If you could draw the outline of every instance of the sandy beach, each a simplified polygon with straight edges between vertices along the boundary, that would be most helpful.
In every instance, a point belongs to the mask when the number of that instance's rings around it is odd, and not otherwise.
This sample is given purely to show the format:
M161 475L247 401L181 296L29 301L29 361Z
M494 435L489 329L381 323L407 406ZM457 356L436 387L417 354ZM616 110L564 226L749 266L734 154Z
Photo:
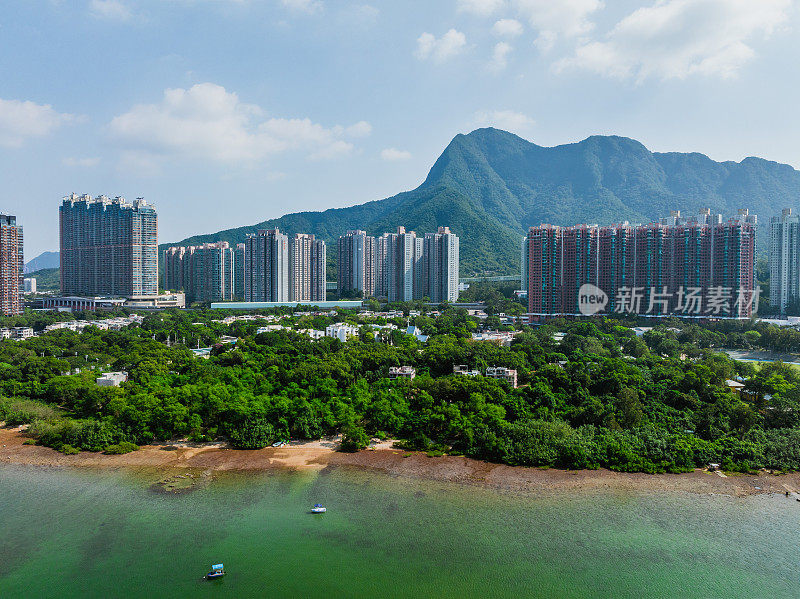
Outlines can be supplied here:
M225 471L253 472L277 469L302 470L320 470L337 467L351 467L377 470L393 476L419 478L482 486L511 491L542 493L569 491L619 490L624 491L663 491L740 496L761 493L784 493L788 491L800 501L800 473L775 475L762 471L756 475L736 474L725 476L701 470L687 473L652 475L640 473L619 473L603 469L574 471L505 466L456 456L429 457L424 453L393 449L389 440L357 453L345 453L336 451L340 439L332 438L306 442L292 442L282 447L257 450L234 450L219 444L195 444L180 442L144 446L138 451L120 455L84 452L74 455L64 455L50 448L23 444L27 437L19 426L0 428L0 463L56 467L118 468L155 468L170 472L202 472L208 474Z

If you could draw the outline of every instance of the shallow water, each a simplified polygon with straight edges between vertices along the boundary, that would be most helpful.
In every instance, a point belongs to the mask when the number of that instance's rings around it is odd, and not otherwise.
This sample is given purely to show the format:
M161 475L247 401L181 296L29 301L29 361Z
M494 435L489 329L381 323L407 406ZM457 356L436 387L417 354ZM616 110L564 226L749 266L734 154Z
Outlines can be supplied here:
M222 476L195 492L179 495L154 493L148 486L152 480L141 474L32 467L1 467L0 480L0 597L287 597L291 598L514 597L798 597L800 504L777 495L740 498L686 494L604 492L585 494L522 495L340 468L317 472ZM222 581L201 581L210 564L223 561L228 573ZM324 503L330 511L318 517L307 513L315 502Z

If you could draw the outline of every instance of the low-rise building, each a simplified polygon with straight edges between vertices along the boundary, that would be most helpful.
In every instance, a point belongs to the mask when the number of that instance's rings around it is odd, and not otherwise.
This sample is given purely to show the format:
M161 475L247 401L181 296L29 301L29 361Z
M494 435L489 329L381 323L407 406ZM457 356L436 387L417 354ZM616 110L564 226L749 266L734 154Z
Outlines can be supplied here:
M405 365L406 366L394 367L389 367L389 379L395 380L393 379L403 378L411 380L415 378L416 374L416 370L411 366Z
M486 331L488 332L476 333L472 333L472 341L485 341L494 343L503 347L510 347L511 343L516 332L512 331L505 332L495 331Z
M461 376L473 376L471 377L480 376L480 370L470 370L467 365L453 365L453 374Z
M185 293L179 292L166 294L136 297L126 299L124 303L124 307L134 309L146 309L159 310L169 308L185 308L186 304Z
M318 340L326 336L325 331L318 330L312 329L302 329L297 332L308 335L312 340Z
M128 381L128 376L126 372L107 372L109 373L104 373L96 379L96 385L103 387L119 387L124 382Z
M429 336L422 334L422 331L417 327L413 325L409 325L406 330L406 334L414 336L417 340L422 343L426 343Z
M513 388L517 388L517 370L504 367L493 366L495 367L488 367L486 371L486 377L506 380Z
M326 326L325 336L336 338L345 343L350 338L358 335L358 328L353 325L341 322Z
M51 310L67 311L71 312L78 311L114 310L123 306L126 300L125 298L95 297L63 296L58 297L47 297L43 299L43 308Z

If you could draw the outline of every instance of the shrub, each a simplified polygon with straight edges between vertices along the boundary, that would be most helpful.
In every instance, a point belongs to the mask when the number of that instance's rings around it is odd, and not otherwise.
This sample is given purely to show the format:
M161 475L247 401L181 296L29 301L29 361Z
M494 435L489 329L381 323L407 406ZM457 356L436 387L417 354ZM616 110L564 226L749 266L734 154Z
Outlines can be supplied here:
M255 418L246 420L237 426L229 428L228 435L232 447L239 449L260 449L266 447L272 443L276 436L274 428L270 422L265 418Z
M117 455L126 454L135 451L139 450L139 446L133 443L123 441L118 444L110 445L105 449L104 453L112 455Z
M60 452L66 455L72 455L80 453L80 449L68 444L63 444L59 449Z
M340 447L341 451L350 452L356 452L367 447L370 441L370 437L362 426L352 424L345 428L343 439Z

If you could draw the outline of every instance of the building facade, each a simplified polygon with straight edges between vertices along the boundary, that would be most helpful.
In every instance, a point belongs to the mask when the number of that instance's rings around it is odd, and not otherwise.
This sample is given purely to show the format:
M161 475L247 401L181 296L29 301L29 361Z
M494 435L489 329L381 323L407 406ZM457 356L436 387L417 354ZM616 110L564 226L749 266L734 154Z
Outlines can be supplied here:
M457 301L459 292L459 238L450 231L448 227L439 227L437 233L430 233L425 235L423 245L423 295L429 297L430 301L436 303Z
M186 289L184 277L184 261L186 254L187 247L170 247L164 251L164 289L177 291Z
M245 296L245 292L244 288L245 282L245 250L246 246L243 242L236 245L234 256L234 292L233 294L235 299L243 300Z
M316 239L313 234L296 234L289 241L289 301L303 302L326 301L326 245L324 241Z
M770 224L769 264L770 268L770 306L781 314L786 314L788 309L793 308L796 313L800 299L800 216L792 214L792 209L783 209L781 216L772 217Z
M527 281L529 312L535 316L629 313L657 316L667 314L690 317L748 318L758 306L758 290L755 285L754 256L757 217L743 210L726 222L705 210L696 218L681 218L679 212L658 223L632 226L626 223L611 226L581 225L566 227L543 225L531 228L526 239Z
M129 297L158 295L157 210L140 198L131 203L120 197L110 199L104 195L94 198L72 194L64 199L60 208L60 269L62 294L95 296L102 295Z
M24 269L23 232L22 227L17 225L16 216L0 214L0 312L5 316L21 314L23 309L22 296L24 288L24 280L23 273Z
M231 301L234 297L234 282L235 260L234 251L227 242L206 243L200 246L172 247L165 250L164 256L165 270L165 290L184 291L189 302Z
M367 235L365 231L357 230L351 230L339 238L337 248L337 287L339 296L360 296L365 298L376 295L376 241L374 237Z
M245 244L245 302L289 302L289 242L288 237L277 229L261 230L256 234L249 235Z

